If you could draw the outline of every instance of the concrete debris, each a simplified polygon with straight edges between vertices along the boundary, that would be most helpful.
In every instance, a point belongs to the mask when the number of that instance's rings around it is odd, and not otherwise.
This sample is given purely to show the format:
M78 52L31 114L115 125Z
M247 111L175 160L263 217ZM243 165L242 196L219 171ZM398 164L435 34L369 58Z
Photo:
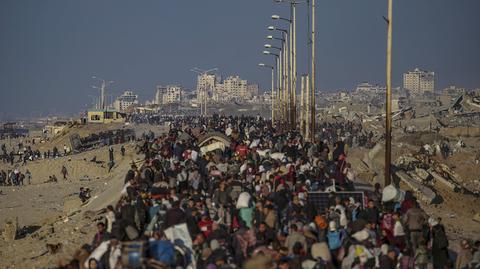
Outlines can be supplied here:
M440 172L443 172L447 174L451 179L456 181L458 182L462 182L462 181L458 175L446 165L442 163L437 163L438 167L440 170Z
M407 174L411 176L414 180L421 184L428 185L429 182L428 182L422 178L417 174L416 175L415 171L408 171Z
M409 126L405 128L405 132L411 134L416 132L416 127L412 125L410 126Z
M473 217L473 220L477 222L480 222L480 213L476 213Z
M459 185L452 182L446 179L436 172L434 171L430 171L431 176L432 175L436 182L438 182L442 184L452 190L456 192L460 191L461 189L461 187Z
M429 204L434 203L437 196L435 192L430 188L426 186L414 179L410 176L404 171L399 171L395 173L398 177L399 177L401 181L408 185L415 193L417 193L421 200Z
M53 226L50 226L43 229L39 229L38 231L33 234L32 233L32 238L38 238L36 239L42 240L49 236L55 232L55 230Z
M52 244L48 244L47 242L46 247L47 249L50 254L55 254L59 252L62 247L62 243Z
M429 181L431 179L431 175L424 169L420 168L415 168L415 174L419 176L423 181Z
M395 163L398 168L402 169L415 180L425 185L431 185L438 183L456 192L469 193L478 195L480 191L478 187L467 186L458 174L445 164L436 161L427 155L425 154L418 154L416 155L405 155L398 157Z
M18 226L18 219L16 218L14 219L9 219L5 222L3 231L2 232L2 233L4 240L8 242L11 241L15 240L17 232Z
M396 166L407 171L414 170L418 168L424 168L422 169L428 168L422 161L415 157L410 155L403 155L398 158L395 163Z

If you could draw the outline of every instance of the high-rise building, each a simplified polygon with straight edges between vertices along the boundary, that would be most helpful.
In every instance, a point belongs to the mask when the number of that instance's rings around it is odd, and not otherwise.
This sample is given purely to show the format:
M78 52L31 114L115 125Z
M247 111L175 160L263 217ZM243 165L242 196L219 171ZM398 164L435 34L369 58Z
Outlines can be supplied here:
M138 95L133 94L133 92L129 90L125 91L124 92L124 93L118 97L116 99L114 103L114 108L118 111L124 111L131 106L135 104L138 104Z
M242 79L238 76L230 76L225 79L221 82L221 78L215 75L203 74L197 76L197 88L196 92L197 96L197 100L203 100L205 94L208 94L207 98L209 101L222 102L228 102L234 99L239 100L251 100L253 96L257 96L259 92L258 84L248 84L247 80Z
M428 92L433 93L435 88L435 76L434 72L426 71L421 70L416 67L413 71L409 71L403 74L403 88L409 90L414 93L419 93L423 94Z
M243 80L238 76L229 76L228 78L223 81L223 91L234 99L246 99L248 94L247 87L247 80Z
M167 104L179 102L182 100L183 90L182 86L176 85L168 85L166 86L157 86L157 91L155 97L155 103L159 105L162 104Z
M214 95L216 84L217 79L215 75L209 74L201 74L197 76L197 85L196 90L197 96L197 100L202 100L204 99L204 95L207 94L207 98Z

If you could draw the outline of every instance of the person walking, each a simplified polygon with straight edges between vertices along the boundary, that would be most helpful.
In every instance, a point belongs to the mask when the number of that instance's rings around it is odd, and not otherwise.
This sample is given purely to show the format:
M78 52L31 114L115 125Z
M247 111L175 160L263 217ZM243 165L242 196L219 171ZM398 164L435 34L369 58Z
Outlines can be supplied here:
M432 254L433 265L433 269L439 269L450 268L449 264L450 262L448 250L449 243L445 231L444 226L440 224L438 220L433 218L429 218L428 222L430 229L430 243Z
M29 185L31 185L31 180L32 176L31 172L27 169L25 173L25 176Z
M419 241L422 236L422 230L426 220L425 213L418 207L418 203L414 201L411 208L407 210L404 219L409 235L409 242L413 252L416 253L416 249L418 246Z
M110 172L114 165L114 152L113 147L110 146L109 149L109 168L108 172Z
M61 170L62 176L63 174L63 179L66 180L67 180L67 176L68 174L67 168L63 165Z

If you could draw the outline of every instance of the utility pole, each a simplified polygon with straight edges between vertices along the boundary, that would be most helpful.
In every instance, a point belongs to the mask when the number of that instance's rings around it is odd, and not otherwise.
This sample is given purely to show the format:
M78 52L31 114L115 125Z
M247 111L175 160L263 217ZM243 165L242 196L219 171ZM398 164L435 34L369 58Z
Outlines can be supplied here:
M315 0L311 0L311 14L312 18L311 33L311 70L311 86L310 93L311 97L310 102L310 130L309 138L312 143L315 139L315 125L316 127L315 120L316 115L315 106Z
M284 37L283 58L283 65L284 63L283 72L283 105L285 124L288 127L290 122L289 117L289 104L288 99L289 101L288 72L288 40L287 33L284 33Z
M289 49L290 47L289 56L289 106L290 128L291 130L295 129L294 107L294 99L293 78L293 19L292 21L293 15L293 4L291 4L291 17L289 25Z
M273 66L271 66L271 121L272 127L274 126L275 122L275 103L274 94L275 96L274 73L275 71Z
M305 117L304 115L305 121L305 133L304 131L305 138L308 142L310 138L310 121L311 119L310 114L311 110L310 108L311 96L309 76L308 73L305 77L305 94L306 99L304 111L305 111Z
M387 88L386 91L386 120L385 129L386 133L385 138L385 178L384 185L386 186L391 184L391 141L392 125L391 105L392 99L391 94L391 61L392 39L392 28L393 2L392 0L388 0L388 17L387 21L388 25L387 40L387 52L386 75Z
M272 97L276 99L275 100L276 105L274 108L274 110L276 114L276 117L277 125L281 119L281 116L279 112L279 108L281 105L279 97L280 97L280 86L281 62L280 64L281 58L281 51L276 58L276 64L277 76L276 83L277 85L275 95Z
M292 124L294 129L296 129L297 106L296 99L296 84L297 80L296 59L296 3L297 2L293 1L291 2L292 8L292 59L293 57L292 64L292 86L293 92L292 90L293 96L293 122Z
M268 65L263 63L259 63L259 66L269 68L271 69L271 121L272 127L275 123L275 101L274 97L275 93L275 88L274 77L275 67L271 65Z
M277 92L276 96L277 100L277 105L276 109L277 111L277 116L280 126L283 121L283 112L282 108L283 106L282 99L283 79L282 69L283 65L282 60L282 51L279 51L279 53L277 59Z
M303 76L301 76L301 84L300 103L300 132L302 136L305 136L305 96L304 92L305 88L305 77Z
M211 86L209 85L207 90L207 87L205 87L204 92L204 103L203 101L204 105L204 115L206 118L207 114L207 107L208 97L208 93L209 89L211 92Z
M102 80L101 89L101 109L104 110L106 109L105 104L105 92L106 84L105 80Z
M96 86L92 86L92 88L99 89L100 89L101 94L100 92L99 109L100 109L103 111L105 111L107 109L106 104L106 86L114 82L112 81L106 81L105 79L99 78L96 76L92 76L93 79L98 79L101 83L101 84L100 88Z

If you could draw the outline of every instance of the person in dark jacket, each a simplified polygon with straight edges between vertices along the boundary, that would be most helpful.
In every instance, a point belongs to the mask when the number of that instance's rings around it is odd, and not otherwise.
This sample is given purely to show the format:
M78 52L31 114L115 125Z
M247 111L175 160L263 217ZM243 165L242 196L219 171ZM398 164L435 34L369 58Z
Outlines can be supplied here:
M165 226L166 229L175 225L186 222L186 215L184 211L180 208L180 203L181 202L177 201L173 203L172 208L167 211L166 216L166 222Z
M263 222L259 224L258 229L256 232L256 242L257 246L267 246L272 243L275 239L275 231L268 227L268 225L264 222Z
M379 211L376 207L373 200L369 200L368 203L367 208L360 213L359 218L363 219L370 223L378 223L379 219Z
M448 250L449 243L446 235L444 226L440 224L438 220L431 217L428 221L430 228L430 237L432 249L432 253L433 267L435 269L440 269L449 268L450 261L449 257Z
M103 222L99 222L97 225L98 232L95 235L92 241L92 247L96 248L97 247L104 241L109 240L110 236L110 235L106 230L105 224Z
M397 260L397 255L394 249L392 248L391 247L388 251L387 255L384 255L380 256L380 269L394 269L396 268Z

